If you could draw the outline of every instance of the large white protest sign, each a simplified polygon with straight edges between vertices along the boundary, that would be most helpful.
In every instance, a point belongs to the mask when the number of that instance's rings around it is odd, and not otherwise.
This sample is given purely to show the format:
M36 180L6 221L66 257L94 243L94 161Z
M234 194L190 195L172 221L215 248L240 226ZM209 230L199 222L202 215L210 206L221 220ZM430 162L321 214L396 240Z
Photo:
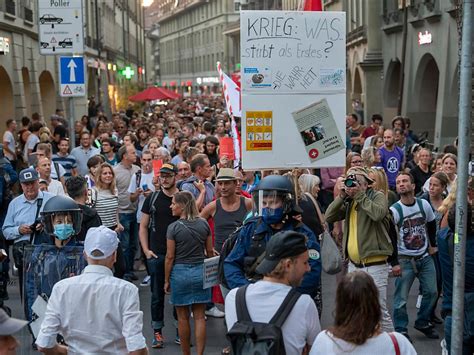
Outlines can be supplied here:
M345 76L346 58L345 23L345 14L341 12L293 12L271 11L241 11L242 116L242 164L245 169L268 169L275 168L290 169L296 167L331 167L344 165L345 153L344 141L345 133L346 80Z

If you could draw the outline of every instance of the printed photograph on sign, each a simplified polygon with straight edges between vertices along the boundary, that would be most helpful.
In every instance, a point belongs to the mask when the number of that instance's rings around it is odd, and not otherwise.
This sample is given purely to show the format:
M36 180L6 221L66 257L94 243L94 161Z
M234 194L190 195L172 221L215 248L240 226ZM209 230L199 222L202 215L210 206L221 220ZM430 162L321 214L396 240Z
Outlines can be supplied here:
M247 150L254 151L265 151L272 150L273 144L272 136L273 131L272 120L273 115L273 111L246 111L246 146Z
M292 113L295 122L305 147L308 158L311 162L327 157L336 153L345 148L344 144L329 106L327 100L323 99Z

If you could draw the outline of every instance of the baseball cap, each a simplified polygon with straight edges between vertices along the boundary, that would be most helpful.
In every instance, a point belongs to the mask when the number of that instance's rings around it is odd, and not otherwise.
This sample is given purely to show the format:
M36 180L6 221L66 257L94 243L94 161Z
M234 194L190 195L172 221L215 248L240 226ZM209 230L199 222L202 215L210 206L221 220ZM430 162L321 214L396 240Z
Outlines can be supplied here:
M28 168L24 169L20 172L19 177L20 183L26 183L35 181L39 179L38 172L33 168Z
M9 317L7 313L2 309L0 307L0 335L11 335L17 332L27 324L28 324L28 321L18 319Z
M106 227L102 225L103 226L89 228L84 243L84 250L87 256L92 259L97 260L101 260L106 258L110 256L114 253L117 248L119 241L117 237L117 233ZM96 251L100 252L101 256L95 256L91 255Z
M170 173L177 174L178 172L178 171L177 167L173 164L169 163L164 163L160 169L160 173Z
M346 177L350 175L358 175L363 176L366 180L368 184L370 184L374 183L374 180L369 177L367 172L366 169L357 167L358 168L350 168L346 173Z
M216 181L232 181L237 180L234 170L230 168L221 168L215 180Z
M293 231L281 231L272 236L267 243L265 253L265 257L256 270L261 275L267 274L274 270L278 263L283 259L299 255L307 250L306 237L304 234Z

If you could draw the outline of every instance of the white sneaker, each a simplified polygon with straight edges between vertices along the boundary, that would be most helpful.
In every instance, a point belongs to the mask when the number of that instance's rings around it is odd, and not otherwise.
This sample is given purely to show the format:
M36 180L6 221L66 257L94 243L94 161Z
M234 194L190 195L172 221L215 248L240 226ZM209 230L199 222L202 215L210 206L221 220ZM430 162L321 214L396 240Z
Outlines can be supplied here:
M150 275L147 275L140 284L140 286L144 286L142 287L148 286L150 285L150 281L151 279Z
M440 344L442 350L441 354L444 355L448 355L449 353L447 347L446 341L443 337L443 339Z
M210 309L205 311L205 315L216 318L223 318L225 315L225 313L221 311L215 306Z

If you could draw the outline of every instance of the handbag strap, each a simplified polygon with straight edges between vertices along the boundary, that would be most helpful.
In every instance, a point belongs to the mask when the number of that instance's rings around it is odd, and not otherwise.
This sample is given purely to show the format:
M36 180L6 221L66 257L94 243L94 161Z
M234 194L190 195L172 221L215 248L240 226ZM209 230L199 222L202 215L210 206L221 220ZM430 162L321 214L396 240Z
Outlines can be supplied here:
M305 194L313 203L317 213L322 226L325 231L327 230L327 227L325 218L320 209L319 205L316 200L310 193L306 192L305 193Z
M400 355L401 354L399 344L397 339L393 332L389 332L391 333L387 333L391 339L392 342L395 350L395 354L398 355Z

